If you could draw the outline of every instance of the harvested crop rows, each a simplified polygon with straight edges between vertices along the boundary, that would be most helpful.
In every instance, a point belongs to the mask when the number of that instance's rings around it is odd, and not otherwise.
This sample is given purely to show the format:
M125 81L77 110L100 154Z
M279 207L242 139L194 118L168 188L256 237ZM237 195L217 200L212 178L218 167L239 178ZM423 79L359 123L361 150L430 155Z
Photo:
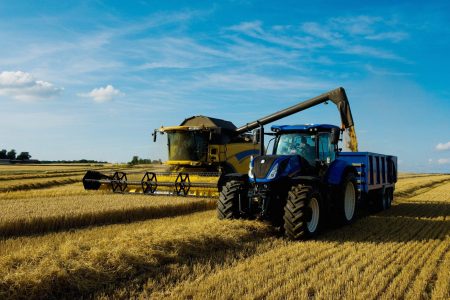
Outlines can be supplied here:
M327 228L317 239L304 242L293 242L282 238L266 224L255 221L218 221L216 216L214 199L137 196L84 191L80 182L34 190L20 190L0 193L0 298L54 298L86 296L96 298L160 298L199 299L212 298L251 299L310 298L319 299L342 298L371 299L382 298L429 299L449 299L450 292L450 175L431 175L407 174L399 178L394 206L389 210L363 217L351 225L338 228ZM60 179L71 178L74 167ZM2 166L0 177L9 175Z

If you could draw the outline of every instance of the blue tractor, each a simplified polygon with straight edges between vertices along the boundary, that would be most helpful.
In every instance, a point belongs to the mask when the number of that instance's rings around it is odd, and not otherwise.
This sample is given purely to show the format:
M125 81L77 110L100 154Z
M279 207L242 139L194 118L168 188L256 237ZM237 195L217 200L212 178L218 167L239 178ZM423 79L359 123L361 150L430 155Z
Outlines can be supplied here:
M266 155L262 146L259 156L253 157L250 163L248 174L228 174L223 177L217 209L219 219L254 218L269 220L275 226L280 228L286 236L294 240L310 238L316 235L324 221L332 218L343 224L352 223L362 203L379 210L390 208L397 179L397 160L395 156L358 151L352 116L344 88L339 88L248 124L237 131L251 130L259 127L258 142L264 146L264 135L270 135L274 139L273 154ZM333 101L341 113L342 127L326 124L286 125L270 127L272 132L264 134L264 125L329 100ZM349 134L349 152L343 152L339 145L344 133Z

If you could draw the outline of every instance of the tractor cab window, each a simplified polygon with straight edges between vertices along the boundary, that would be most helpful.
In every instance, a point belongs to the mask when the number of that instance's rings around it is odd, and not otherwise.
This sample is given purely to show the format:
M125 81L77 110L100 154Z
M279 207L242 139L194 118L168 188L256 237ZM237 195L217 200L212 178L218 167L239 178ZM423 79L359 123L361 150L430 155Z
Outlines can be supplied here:
M168 132L168 137L169 159L175 161L179 160L194 161L206 161L206 157L208 146L208 137L205 133L197 131L176 131L174 132Z
M328 133L320 133L318 136L318 147L319 159L328 163L332 162L335 158L335 154L333 145L330 142L330 134Z
M277 145L276 145L274 154L281 155L299 155L306 159L311 165L314 165L316 156L315 151L315 140L317 136L303 133L290 133L288 134L283 134L279 136Z

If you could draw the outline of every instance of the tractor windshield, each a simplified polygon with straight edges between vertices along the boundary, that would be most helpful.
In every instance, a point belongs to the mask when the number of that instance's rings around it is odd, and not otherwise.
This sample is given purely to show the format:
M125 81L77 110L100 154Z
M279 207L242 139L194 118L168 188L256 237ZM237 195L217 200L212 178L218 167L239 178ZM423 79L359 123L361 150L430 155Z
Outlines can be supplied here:
M174 131L172 132L167 132L168 138L169 160L178 161L201 161L205 162L208 148L208 136L206 133L198 131Z
M315 141L317 136L304 133L287 133L279 136L277 140L277 144L275 148L275 155L299 155L306 159L313 166L316 158L316 143Z

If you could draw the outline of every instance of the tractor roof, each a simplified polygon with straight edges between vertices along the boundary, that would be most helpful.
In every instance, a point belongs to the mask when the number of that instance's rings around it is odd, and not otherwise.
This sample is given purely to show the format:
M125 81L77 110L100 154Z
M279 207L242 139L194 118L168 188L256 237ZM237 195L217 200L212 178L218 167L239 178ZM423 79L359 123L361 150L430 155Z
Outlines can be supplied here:
M334 125L326 124L306 124L302 125L272 125L271 130L278 133L279 132L302 132L321 131L325 131L329 132L333 128L339 129L339 127Z

